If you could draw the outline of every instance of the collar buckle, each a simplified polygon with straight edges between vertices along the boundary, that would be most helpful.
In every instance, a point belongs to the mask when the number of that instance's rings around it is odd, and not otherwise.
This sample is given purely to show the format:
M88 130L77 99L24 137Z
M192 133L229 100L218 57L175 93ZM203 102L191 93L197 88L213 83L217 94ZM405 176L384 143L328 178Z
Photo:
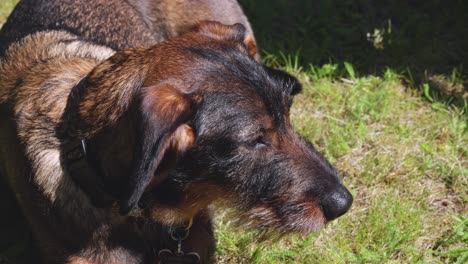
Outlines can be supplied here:
M180 226L176 227L172 226L169 229L169 233L171 238L175 241L177 241L177 248L175 252L168 249L164 249L160 250L158 255L160 259L160 264L174 264L179 263L196 264L200 262L200 257L198 253L194 252L184 253L182 250L182 242L189 236L189 232L193 222L193 219L190 219L189 223L185 226Z

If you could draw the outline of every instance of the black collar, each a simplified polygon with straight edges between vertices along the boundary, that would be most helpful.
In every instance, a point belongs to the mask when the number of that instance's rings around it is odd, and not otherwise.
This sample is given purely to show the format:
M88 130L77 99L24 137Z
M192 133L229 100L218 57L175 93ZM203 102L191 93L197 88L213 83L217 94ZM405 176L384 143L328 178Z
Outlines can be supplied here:
M66 170L71 177L88 196L95 207L102 208L110 206L117 199L105 190L103 177L92 167L88 160L86 142L84 139L74 139L62 145Z

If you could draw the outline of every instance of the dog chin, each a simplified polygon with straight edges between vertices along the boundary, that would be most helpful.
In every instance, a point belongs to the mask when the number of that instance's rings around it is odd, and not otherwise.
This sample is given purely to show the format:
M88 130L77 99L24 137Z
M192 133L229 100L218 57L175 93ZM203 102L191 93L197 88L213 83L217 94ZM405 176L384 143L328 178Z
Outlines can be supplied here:
M294 205L294 209L288 213L280 215L277 209L265 206L252 208L245 213L245 220L241 220L249 223L247 224L255 229L259 229L268 233L276 233L282 235L293 233L306 235L317 231L321 229L326 225L326 221L320 209L310 204L300 204ZM289 206L286 210L290 210Z
M150 217L153 221L166 225L173 225L177 226L179 225L183 225L189 222L190 222L193 217L185 214L180 210L169 208L159 207L161 208L156 208L152 210L151 209Z

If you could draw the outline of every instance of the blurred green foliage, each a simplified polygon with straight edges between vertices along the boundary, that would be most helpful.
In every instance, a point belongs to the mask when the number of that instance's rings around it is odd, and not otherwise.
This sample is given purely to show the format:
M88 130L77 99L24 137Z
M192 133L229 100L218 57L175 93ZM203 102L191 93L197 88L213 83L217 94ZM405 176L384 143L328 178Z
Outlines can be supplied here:
M450 74L454 68L459 68L466 78L468 70L462 66L467 63L468 53L468 1L460 0L443 1L439 0L391 0L387 1L357 0L240 0L253 26L260 47L265 53L279 55L280 51L286 54L299 54L301 64L306 65L311 64L318 65L348 61L361 73L380 74L388 67L400 72L409 70L419 78L423 73L436 74Z

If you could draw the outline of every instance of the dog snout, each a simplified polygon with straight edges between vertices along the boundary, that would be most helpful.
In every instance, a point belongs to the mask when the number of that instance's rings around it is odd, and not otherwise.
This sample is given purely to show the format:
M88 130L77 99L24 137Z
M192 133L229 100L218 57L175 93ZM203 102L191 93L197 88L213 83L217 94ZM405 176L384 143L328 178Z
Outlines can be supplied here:
M353 202L353 198L351 194L344 186L340 184L334 190L330 191L321 199L320 204L322 208L323 213L327 221L331 221L343 215L348 211L351 206Z

